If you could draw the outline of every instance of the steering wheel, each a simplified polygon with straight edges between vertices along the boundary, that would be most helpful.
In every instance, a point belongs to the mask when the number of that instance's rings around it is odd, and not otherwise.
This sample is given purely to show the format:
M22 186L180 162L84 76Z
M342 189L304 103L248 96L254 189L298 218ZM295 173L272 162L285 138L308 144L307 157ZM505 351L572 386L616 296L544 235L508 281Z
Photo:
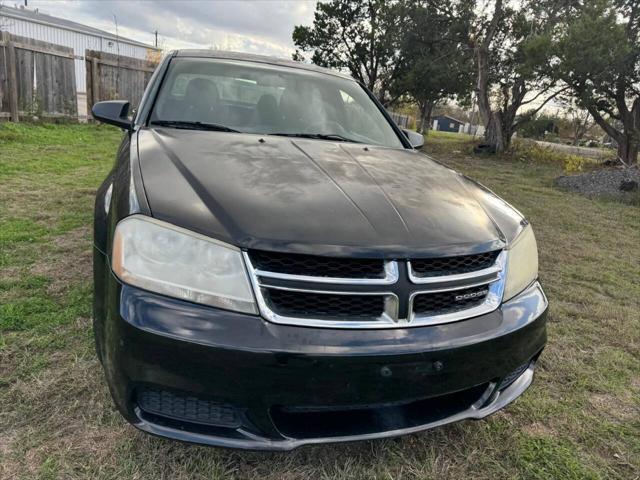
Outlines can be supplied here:
M316 133L337 134L343 135L347 134L346 130L338 122L331 120L328 121L318 122L309 125L304 128L304 133L312 134Z

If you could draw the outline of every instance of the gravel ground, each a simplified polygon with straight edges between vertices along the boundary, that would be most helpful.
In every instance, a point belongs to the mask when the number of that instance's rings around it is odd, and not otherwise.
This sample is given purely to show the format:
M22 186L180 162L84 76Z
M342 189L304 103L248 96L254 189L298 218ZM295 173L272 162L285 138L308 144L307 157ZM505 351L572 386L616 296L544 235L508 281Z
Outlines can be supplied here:
M561 176L556 179L556 184L561 187L575 191L589 197L621 197L628 194L620 189L622 182L636 181L635 191L637 192L637 186L640 181L640 172L637 166L628 168L618 167L603 168L592 172L581 174L566 176Z

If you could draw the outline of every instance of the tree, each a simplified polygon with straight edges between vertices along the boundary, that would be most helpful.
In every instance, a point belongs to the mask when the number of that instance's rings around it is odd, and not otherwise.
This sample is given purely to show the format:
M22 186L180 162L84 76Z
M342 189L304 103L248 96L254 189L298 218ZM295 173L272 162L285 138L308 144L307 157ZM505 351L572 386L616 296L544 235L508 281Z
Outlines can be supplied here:
M473 2L422 0L409 0L401 3L403 33L399 41L399 53L390 88L393 98L407 94L417 104L419 112L419 131L423 132L429 127L432 113L436 105L448 98L463 97L470 93L473 83L472 72L473 68L472 57L467 46L469 26L471 18Z
M383 101L387 87L387 78L394 66L396 53L395 42L399 18L395 9L397 3L389 0L332 0L326 3L317 2L312 26L295 26L292 36L297 49L293 59L301 60L304 52L312 52L311 61L315 64L331 68L348 69L351 75L377 94Z
M557 55L552 62L557 76L569 85L577 98L577 103L589 112L595 121L617 144L617 156L625 164L637 163L640 143L640 3L636 0L585 0L569 7L565 14L568 21L555 46Z
M548 135L559 135L559 119L553 116L540 114L535 116L529 114L529 112L525 112L523 115L528 119L520 123L518 130L518 135L527 138L543 139Z
M569 104L566 111L566 120L571 129L572 143L574 145L578 145L593 124L592 117L588 110L579 107L574 104Z
M517 6L506 5L502 0L495 0L492 11L481 12L477 17L469 43L474 53L477 81L475 90L480 116L485 127L485 141L499 151L509 148L513 134L521 123L525 122L539 111L553 98L567 88L558 88L558 81L550 74L549 61L553 31L560 21L560 2L546 1L524 0ZM536 106L527 111L527 115L518 116L518 112L523 106L532 104Z

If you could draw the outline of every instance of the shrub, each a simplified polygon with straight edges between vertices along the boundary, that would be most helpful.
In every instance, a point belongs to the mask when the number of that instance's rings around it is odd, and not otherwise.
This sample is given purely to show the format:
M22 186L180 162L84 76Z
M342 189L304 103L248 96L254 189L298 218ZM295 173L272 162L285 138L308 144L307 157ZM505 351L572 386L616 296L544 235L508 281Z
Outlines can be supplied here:
M518 133L523 137L539 139L547 139L551 136L557 136L559 133L559 118L543 115L536 118L531 119L527 121L518 128Z
M519 141L513 141L510 155L516 160L539 163L550 164L554 164L562 167L565 173L576 173L595 168L600 164L597 160L585 157L564 153L548 147L543 147L531 142Z

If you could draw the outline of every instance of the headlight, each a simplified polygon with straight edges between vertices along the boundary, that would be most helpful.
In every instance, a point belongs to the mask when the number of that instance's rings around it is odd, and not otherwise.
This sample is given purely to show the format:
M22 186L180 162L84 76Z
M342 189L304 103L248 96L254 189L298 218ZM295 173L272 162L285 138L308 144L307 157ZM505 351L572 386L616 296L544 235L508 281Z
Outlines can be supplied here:
M250 313L257 313L253 295L240 250L235 247L146 216L134 215L123 220L117 225L114 237L112 255L112 267L114 272L122 282L152 291L185 300L227 309Z
M522 291L536 279L538 274L538 254L536 240L532 229L529 224L516 238L514 242L508 247L507 267L507 271L504 295L504 301L508 300Z

